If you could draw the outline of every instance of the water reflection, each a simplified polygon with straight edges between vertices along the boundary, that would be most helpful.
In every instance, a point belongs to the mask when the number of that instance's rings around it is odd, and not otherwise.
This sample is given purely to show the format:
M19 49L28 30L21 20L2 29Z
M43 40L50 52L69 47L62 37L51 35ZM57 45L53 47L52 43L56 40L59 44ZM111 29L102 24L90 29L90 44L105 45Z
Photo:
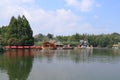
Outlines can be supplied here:
M31 72L33 59L34 55L32 50L23 50L17 49L13 49L11 50L7 50L3 53L5 54L0 55L0 67L1 71L4 70L6 71L9 77L9 80L27 80L28 77L30 72Z
M120 50L104 49L86 49L68 50L36 50L18 49L13 49L11 50L6 50L5 53L0 55L0 75L0 80L80 80L114 80L114 78L118 77L118 79L120 79L119 76L120 73L119 68L120 64L117 63L120 63ZM1 75L3 73L5 74L3 79L1 79L2 76ZM106 63L110 63L108 64L106 66ZM110 79L105 79L106 77ZM8 76L6 76L7 74ZM7 77L7 79L5 78ZM102 72L103 71L105 72ZM112 76L109 76L110 75Z
M36 54L34 58L34 64L33 68L31 72L31 76L29 76L29 80L112 80L117 79L115 80L120 80L120 75L119 77L120 71L119 72L120 60L120 55L119 50L105 49L81 49L77 50L59 50L37 51L35 52Z
M51 62L55 60L60 61L71 61L77 63L82 63L80 62L85 63L93 62L91 63L95 62L108 63L115 63L120 61L120 55L119 50L105 49L81 49L77 50L54 50L40 51L36 52L36 57L38 57L41 61L45 59L48 61L46 62Z

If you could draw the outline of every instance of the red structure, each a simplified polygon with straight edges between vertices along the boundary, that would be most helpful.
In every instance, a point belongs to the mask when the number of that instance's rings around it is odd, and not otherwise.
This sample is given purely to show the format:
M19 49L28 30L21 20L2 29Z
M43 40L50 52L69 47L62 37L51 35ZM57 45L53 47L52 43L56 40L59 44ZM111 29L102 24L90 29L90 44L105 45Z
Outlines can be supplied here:
M35 46L36 49L41 49L41 46Z
M23 47L24 46L19 46L16 48L22 49Z
M42 49L41 46L4 46L5 49Z
M24 46L24 48L28 49L29 48L31 47L29 46Z
M11 47L9 46L4 46L4 48L9 49Z
M10 48L16 49L18 47L16 46L10 46Z

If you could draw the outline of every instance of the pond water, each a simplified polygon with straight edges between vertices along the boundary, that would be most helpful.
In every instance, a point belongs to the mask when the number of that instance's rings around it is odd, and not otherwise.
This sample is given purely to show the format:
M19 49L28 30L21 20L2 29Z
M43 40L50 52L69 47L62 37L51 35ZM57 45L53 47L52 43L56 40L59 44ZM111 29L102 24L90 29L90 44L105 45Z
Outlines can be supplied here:
M106 49L90 49L72 50L51 50L45 51L41 50L37 50L31 49L33 50L21 49L13 49L11 50L7 50L3 53L0 54L0 80L120 80L120 50Z

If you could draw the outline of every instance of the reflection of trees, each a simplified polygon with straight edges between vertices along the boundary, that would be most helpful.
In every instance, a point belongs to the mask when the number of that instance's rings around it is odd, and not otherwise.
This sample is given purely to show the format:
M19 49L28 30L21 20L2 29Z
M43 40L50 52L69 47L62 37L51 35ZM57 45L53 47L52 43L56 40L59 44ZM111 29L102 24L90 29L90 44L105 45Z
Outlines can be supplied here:
M58 60L60 60L67 61L65 60L71 61L71 60L76 63L83 62L83 63L86 62L84 63L89 62L87 63L92 62L98 62L107 63L105 62L110 63L111 63L115 62L120 61L120 57L119 59L120 55L120 53L117 53L120 51L115 51L111 49L82 49L78 50L70 50L66 51L68 50L64 51L65 50L61 51L56 51L56 56Z
M82 49L78 50L72 51L70 55L71 55L71 58L75 63L84 62L88 59L89 55L93 54L91 53L92 49Z
M45 57L46 57L48 62L51 62L53 58L55 52L53 51L55 50L43 50L42 52Z
M119 62L120 60L120 55L119 51L116 52L112 49L94 49L93 51L93 55L90 57L92 57L94 62L96 61L99 62L97 61L104 63L112 63Z
M8 51L5 52L3 57L2 58L2 62L0 62L0 64L7 72L9 76L9 80L27 80L28 77L32 67L33 55L33 54L32 50L18 50L20 49L16 50L18 49L14 50Z
M80 50L66 50L58 51L56 52L56 56L58 60L64 60L62 61L66 60L70 61L71 60L75 62L75 63L79 63L81 61L85 61L88 57L88 56L92 54L92 50L88 49L82 49Z
M40 61L45 60L47 60L47 62L52 62L53 58L55 55L55 50L35 50L35 57L39 58Z

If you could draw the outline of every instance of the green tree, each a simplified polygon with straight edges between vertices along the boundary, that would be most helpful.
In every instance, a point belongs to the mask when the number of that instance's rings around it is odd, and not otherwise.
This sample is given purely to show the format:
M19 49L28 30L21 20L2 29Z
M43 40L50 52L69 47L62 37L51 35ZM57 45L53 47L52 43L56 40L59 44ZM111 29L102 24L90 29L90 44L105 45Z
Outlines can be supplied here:
M18 16L18 18L16 18L13 16L10 21L9 25L4 27L4 26L0 29L0 33L4 39L4 45L24 45L22 46L27 45L34 45L33 31L32 30L28 21L24 15L21 17L22 16Z
M53 34L48 33L47 35L48 39L53 39Z

